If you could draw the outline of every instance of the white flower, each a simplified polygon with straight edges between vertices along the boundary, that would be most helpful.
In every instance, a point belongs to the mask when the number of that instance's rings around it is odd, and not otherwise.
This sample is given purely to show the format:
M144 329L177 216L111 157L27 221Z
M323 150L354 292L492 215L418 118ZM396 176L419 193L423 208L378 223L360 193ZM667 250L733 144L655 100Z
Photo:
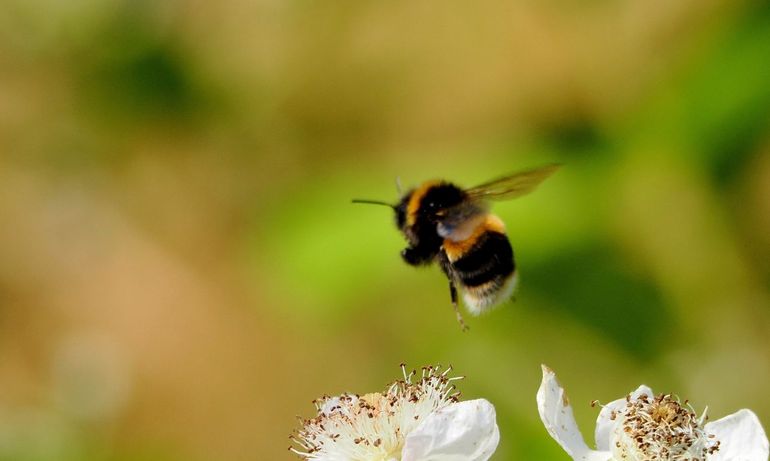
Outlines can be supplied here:
M614 401L604 406L598 417L595 435L597 450L593 450L588 447L577 427L569 401L564 390L559 384L553 371L543 365L543 379L537 394L537 400L540 416L548 432L574 460L589 461L636 461L659 460L682 461L768 461L768 440L756 415L749 410L744 409L721 419L704 425L705 415L698 418L688 405L669 395L653 396L651 389L643 385L626 397Z
M337 397L324 397L314 402L319 414L313 419L302 421L302 427L291 437L300 448L289 448L304 459L330 461L487 461L494 452L499 441L499 436L494 407L484 399L460 402L452 382L462 377L448 377L451 367L442 372L440 367L424 367L418 380L414 371L408 374L402 364L404 379L395 382L384 392L361 395L343 394Z

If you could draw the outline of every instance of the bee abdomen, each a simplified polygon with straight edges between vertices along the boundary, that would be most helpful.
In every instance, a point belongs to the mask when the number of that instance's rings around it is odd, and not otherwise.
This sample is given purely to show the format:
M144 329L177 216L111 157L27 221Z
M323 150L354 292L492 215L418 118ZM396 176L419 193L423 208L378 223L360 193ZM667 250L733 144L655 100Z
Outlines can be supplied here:
M505 234L491 231L487 231L480 236L467 252L451 263L454 274L463 286L474 287L506 278L514 272L515 268L513 250Z
M473 287L466 287L463 291L463 298L470 312L476 316L509 299L515 291L517 284L517 273L514 271L506 277L502 277L496 278L492 281L485 284Z
M478 314L510 297L515 285L515 265L513 251L506 234L488 229L475 236L473 242L465 248L465 252L443 256L442 266L447 274L462 287L464 294L464 299L470 311L474 314Z

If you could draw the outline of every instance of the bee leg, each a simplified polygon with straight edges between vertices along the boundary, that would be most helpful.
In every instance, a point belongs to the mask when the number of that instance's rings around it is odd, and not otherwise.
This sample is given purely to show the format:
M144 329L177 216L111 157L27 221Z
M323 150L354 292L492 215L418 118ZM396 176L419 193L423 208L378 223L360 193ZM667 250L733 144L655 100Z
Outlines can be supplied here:
M408 264L412 266L416 266L425 265L431 263L435 257L436 253L425 247L409 247L402 250L401 255L402 259Z
M411 247L402 250L401 255L402 259L408 264L414 266L420 265L422 263L422 259L415 249Z
M457 291L456 287L452 281L450 281L449 284L451 300L456 316L457 320L461 327L461 330L464 332L469 330L469 327L465 323L461 314L460 310L458 306L458 300Z

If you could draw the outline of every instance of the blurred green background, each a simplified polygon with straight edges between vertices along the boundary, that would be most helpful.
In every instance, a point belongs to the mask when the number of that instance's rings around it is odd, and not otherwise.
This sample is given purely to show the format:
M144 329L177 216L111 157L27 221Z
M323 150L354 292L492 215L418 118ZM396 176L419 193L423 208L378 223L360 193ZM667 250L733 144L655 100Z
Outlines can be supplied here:
M486 397L496 405L502 438L495 460L568 459L542 428L535 405L541 362L552 366L569 392L586 439L593 440L594 399L610 402L645 382L658 391L676 392L716 418L748 406L770 425L770 5L765 1L682 0L620 1L537 0L460 2L418 1L251 1L5 0L0 7L0 460L292 460L287 450L296 415L311 416L311 400L323 394L378 391L401 374L398 365L451 364L468 379L459 384L466 398ZM438 269L416 270L400 262L401 240L388 209L350 205L351 197L396 200L395 177L408 186L439 176L469 186L518 169L556 161L566 165L529 197L494 206L507 225L522 275L517 301L470 322L470 333L461 334L448 301L447 283Z

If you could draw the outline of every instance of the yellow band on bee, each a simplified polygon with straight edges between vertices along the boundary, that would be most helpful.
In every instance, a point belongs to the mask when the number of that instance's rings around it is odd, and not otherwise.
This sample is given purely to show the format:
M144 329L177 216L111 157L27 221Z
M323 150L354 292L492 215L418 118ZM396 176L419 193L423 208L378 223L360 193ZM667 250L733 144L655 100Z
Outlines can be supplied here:
M432 181L428 181L419 186L412 194L407 205L407 219L406 223L409 227L415 223L422 199L431 188L441 183L438 179Z

